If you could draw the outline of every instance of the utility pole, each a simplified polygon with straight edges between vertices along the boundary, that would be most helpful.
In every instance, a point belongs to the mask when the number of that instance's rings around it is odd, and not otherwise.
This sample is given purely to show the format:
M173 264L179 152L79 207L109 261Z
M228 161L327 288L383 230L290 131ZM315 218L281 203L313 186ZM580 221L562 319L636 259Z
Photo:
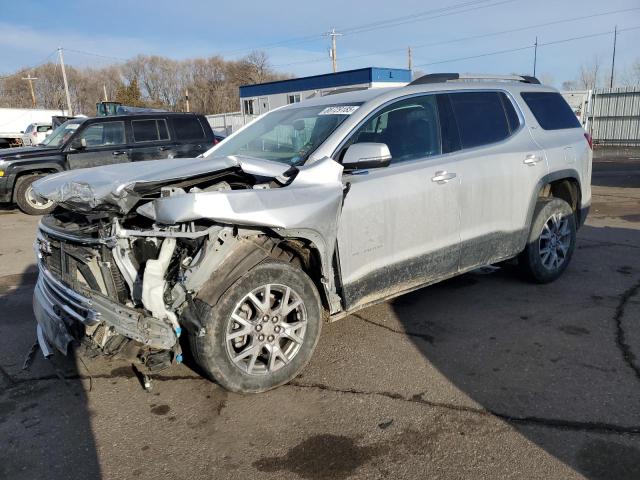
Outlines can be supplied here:
M408 46L408 68L411 72L413 69L413 63L412 54L412 50L411 46Z
M187 88L185 91L186 110L186 112L190 112L189 96L189 92Z
M330 56L332 60L332 64L333 72L337 72L337 56L336 37L343 35L335 31L335 28L332 28L332 31L324 34L331 37L331 47Z
M610 88L613 88L614 77L615 59L616 52L617 30L617 24L614 29L614 40L613 45L612 64L611 69L610 84Z
M106 102L108 102L108 97L106 87L106 86L103 82L103 86L104 100Z
M68 111L67 112L67 116L73 116L70 97L66 72L64 62L62 47L59 47L58 50L62 73L66 97L67 107Z
M25 80L29 82L30 89L31 93L32 101L33 108L36 108L36 99L33 85L33 81L39 79L36 77L32 77L30 73L25 79L23 76L22 80Z
M533 72L533 77L537 76L536 75L537 55L538 41L538 37L536 36L535 40L534 49L534 53Z

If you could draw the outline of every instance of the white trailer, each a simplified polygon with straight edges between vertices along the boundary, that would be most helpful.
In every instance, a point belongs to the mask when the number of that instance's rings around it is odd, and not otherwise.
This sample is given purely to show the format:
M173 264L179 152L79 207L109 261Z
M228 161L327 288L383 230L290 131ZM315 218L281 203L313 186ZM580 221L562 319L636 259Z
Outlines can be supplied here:
M22 138L25 130L31 123L51 123L53 116L66 116L66 110L26 109L0 108L0 148L23 146Z

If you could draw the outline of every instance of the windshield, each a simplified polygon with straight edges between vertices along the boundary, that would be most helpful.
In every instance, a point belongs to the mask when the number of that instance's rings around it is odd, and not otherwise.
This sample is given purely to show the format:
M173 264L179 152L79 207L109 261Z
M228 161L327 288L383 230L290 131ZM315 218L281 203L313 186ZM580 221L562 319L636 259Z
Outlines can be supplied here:
M51 147L58 147L64 144L71 136L79 126L85 119L79 119L77 120L69 120L59 126L48 135L40 145Z
M210 155L214 157L237 155L243 155L295 165L302 164L346 118L356 110L361 103L324 105L276 110L259 119L238 134L231 137L217 148Z

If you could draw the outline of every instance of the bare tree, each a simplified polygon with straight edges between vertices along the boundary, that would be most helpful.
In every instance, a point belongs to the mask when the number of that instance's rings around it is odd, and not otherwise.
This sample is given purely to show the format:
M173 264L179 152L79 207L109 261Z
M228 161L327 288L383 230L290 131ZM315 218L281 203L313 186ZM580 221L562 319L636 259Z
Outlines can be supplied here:
M95 104L103 100L105 88L110 100L118 100L141 106L156 107L179 111L185 109L184 90L189 89L191 111L203 113L218 113L238 110L239 106L239 85L283 79L290 77L276 72L270 67L267 55L263 52L253 52L240 60L228 61L218 56L180 61L158 56L139 55L122 64L96 69L67 67L73 110L91 115L95 112ZM38 106L46 108L66 108L61 72L58 64L48 63L28 72L22 70L0 80L0 107L32 107L28 84L20 79L30 72L39 78L35 85Z
M640 57L634 61L634 63L625 70L621 76L620 83L625 86L640 86Z
M601 86L602 76L603 76L602 67L602 62L599 56L594 56L590 62L582 64L579 73L577 83L578 88L583 89L594 89Z

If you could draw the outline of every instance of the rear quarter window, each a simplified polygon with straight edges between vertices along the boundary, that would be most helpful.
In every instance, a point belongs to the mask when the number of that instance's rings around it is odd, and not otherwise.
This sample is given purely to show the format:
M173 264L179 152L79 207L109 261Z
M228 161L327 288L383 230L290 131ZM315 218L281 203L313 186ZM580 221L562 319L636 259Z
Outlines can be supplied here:
M575 114L567 103L558 92L522 92L521 96L538 122L542 129L547 130L554 130L576 128L580 128L581 125Z
M205 139L205 133L197 117L186 116L188 117L183 117L173 118L172 121L175 134L178 140L200 140Z

